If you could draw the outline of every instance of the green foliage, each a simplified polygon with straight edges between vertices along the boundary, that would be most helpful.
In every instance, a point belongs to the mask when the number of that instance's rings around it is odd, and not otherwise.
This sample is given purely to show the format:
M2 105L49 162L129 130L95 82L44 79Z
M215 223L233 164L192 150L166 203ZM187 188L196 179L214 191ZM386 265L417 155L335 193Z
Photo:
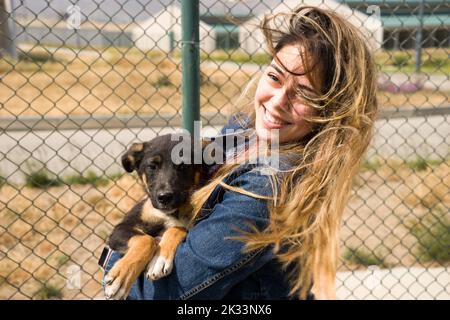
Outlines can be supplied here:
M346 248L343 255L344 259L351 263L360 265L367 266L375 265L385 267L389 267L389 265L385 262L385 258L379 253L374 252L364 248L355 249L353 248Z
M439 69L447 67L450 67L450 62L448 58L442 57L431 57L423 63L423 66L432 69Z
M409 161L406 162L406 166L413 170L420 171L424 171L428 168L437 165L441 164L443 161L434 160L426 159L423 158L418 156L415 160Z
M398 54L394 54L392 57L392 65L396 66L397 67L402 67L407 66L410 62L410 56L405 54L399 53Z
M41 288L37 291L36 295L38 299L43 300L48 300L54 298L62 299L62 294L61 289L56 288L56 287L49 284L42 284Z
M440 160L428 159L418 156L417 155L416 159L407 161L396 159L384 159L376 157L370 159L363 162L360 169L362 172L371 171L376 171L382 169L385 165L392 169L408 168L417 171L423 171L427 169L432 167L437 166L443 163L448 160Z
M85 185L89 184L97 187L107 185L110 181L114 181L120 178L124 174L119 173L108 176L101 176L97 175L94 171L89 171L84 175L72 175L61 179L48 172L47 168L43 168L38 170L34 169L31 173L26 176L26 186L34 188L46 189L46 188L64 185Z
M403 50L381 50L376 53L375 58L378 68L384 73L391 74L400 72L409 75L416 73L415 58L415 49ZM423 48L422 53L422 63L421 70L424 74L433 75L431 74L448 75L450 72L450 61L448 58L448 52L443 48Z
M83 185L90 184L96 186L102 186L107 184L110 180L106 177L102 176L98 176L95 172L91 171L87 171L86 175L73 175L68 177L64 179L64 182L69 185Z
M427 161L424 159L420 157L419 156L416 160L407 162L406 165L410 168L414 170L421 171L425 171L428 167Z
M156 88L165 87L173 86L173 84L170 79L169 76L165 75L163 75L159 77L153 84Z
M375 171L381 168L383 164L379 158L375 158L375 159L363 162L362 166L361 167L361 171L365 172L366 171Z
M47 51L43 51L35 52L32 51L28 52L20 52L19 55L19 60L38 64L42 64L48 62L54 62L58 61L54 58L53 54Z
M245 63L254 63L260 65L264 65L270 63L271 57L267 54L263 53L253 54L249 54L245 52L236 50L231 51L217 50L209 54L201 54L201 60L210 60L223 62L221 61L227 61L236 63L240 64Z
M70 260L70 257L64 254L62 254L62 255L58 257L58 265L61 266L63 265Z
M408 226L412 235L417 239L417 245L415 249L415 254L419 261L426 262L433 261L442 263L450 261L450 221L449 217L445 215L443 210L439 210L427 213L427 214L419 219L413 219L408 222Z
M45 189L51 187L58 186L62 185L62 182L56 177L50 173L49 173L47 169L43 168L39 170L33 171L26 176L26 186L30 187L35 188Z

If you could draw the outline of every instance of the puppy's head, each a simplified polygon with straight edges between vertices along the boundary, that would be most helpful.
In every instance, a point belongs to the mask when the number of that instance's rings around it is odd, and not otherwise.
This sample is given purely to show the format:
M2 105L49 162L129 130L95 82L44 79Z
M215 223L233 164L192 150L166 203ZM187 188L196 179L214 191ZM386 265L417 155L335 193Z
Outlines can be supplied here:
M193 148L187 148L182 151L186 154L179 155L184 145L180 145L180 141L172 141L170 133L167 135L159 136L145 143L134 143L122 157L122 164L127 172L131 172L136 171L144 186L145 190L149 197L154 207L166 213L173 213L188 201L190 195L199 182L200 176L202 173L202 166L194 163ZM192 142L189 137L189 142L192 147Z

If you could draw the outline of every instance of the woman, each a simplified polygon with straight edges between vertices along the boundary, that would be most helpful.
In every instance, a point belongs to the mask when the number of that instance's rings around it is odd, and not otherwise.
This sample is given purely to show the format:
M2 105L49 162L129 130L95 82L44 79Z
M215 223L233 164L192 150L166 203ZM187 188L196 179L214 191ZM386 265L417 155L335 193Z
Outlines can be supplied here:
M271 150L271 155L277 154L280 160L278 170L262 171L268 165L263 161L247 161L258 144L247 144L241 153L236 145L234 149L235 158L247 160L227 162L215 171L210 183L193 195L195 210L195 221L185 241L178 247L172 273L165 278L152 282L141 276L130 292L129 299L228 299L260 299L313 298L335 298L334 282L338 257L339 232L342 214L351 188L352 181L370 141L377 109L375 67L372 56L360 32L353 26L332 12L312 7L301 7L292 13L266 16L261 26L273 55L273 59L260 78L250 104L254 110L236 115L223 130L242 128L254 133L258 142L269 141L275 129L279 140L279 151ZM119 257L113 255L106 268L106 272Z

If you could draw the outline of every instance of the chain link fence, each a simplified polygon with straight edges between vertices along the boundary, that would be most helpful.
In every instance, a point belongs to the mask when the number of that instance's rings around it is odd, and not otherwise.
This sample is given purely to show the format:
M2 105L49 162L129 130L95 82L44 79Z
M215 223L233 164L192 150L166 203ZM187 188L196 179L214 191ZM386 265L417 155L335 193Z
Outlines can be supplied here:
M143 194L135 178L124 174L118 160L130 143L170 132L181 125L181 1L119 0L90 1L0 0L0 299L85 299L102 298L100 282L102 274L97 261L108 235L124 214ZM378 98L383 111L377 123L374 141L354 185L352 196L347 207L342 233L342 255L337 282L338 298L343 299L448 299L450 295L449 255L450 201L450 3L446 1L311 1L303 2L333 9L364 30L373 49L380 74ZM299 5L301 1L251 0L200 0L201 117L206 133L213 133L224 124L228 113L245 84L262 70L270 59L256 26L263 14L287 11Z

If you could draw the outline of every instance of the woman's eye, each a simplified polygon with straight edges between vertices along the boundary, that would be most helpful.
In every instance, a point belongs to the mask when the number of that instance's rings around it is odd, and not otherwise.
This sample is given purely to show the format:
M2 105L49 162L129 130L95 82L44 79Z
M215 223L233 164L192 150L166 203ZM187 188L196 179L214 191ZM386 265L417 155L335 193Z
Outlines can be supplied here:
M270 79L276 82L279 82L279 78L275 75L271 73L269 73L268 76Z

